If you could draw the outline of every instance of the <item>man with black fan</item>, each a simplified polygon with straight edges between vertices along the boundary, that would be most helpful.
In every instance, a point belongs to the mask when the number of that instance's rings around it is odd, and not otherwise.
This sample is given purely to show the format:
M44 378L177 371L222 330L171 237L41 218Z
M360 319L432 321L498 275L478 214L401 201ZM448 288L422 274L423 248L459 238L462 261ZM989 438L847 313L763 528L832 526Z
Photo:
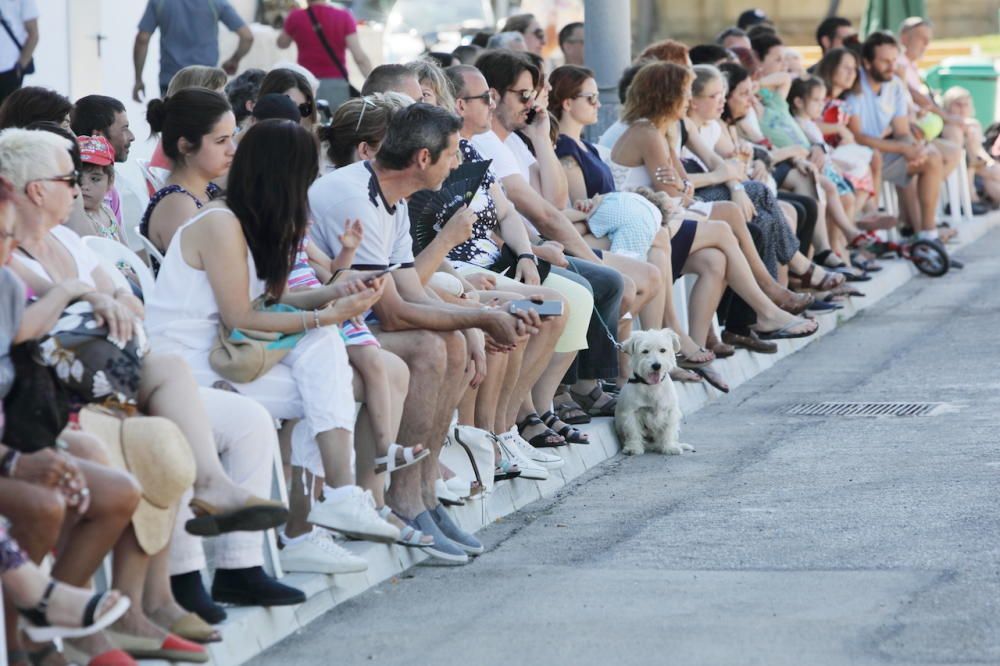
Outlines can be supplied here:
M457 555L482 553L482 544L454 524L437 500L433 482L438 478L437 455L444 441L452 415L466 389L470 356L482 355L483 333L499 348L511 348L519 337L537 333L541 322L535 312L484 307L464 307L445 303L425 288L415 267L406 198L422 189L438 189L458 163L460 118L444 110L425 104L415 104L396 113L374 161L360 161L323 176L310 187L309 196L314 222L311 233L318 247L332 257L341 250L340 237L348 220L359 219L364 227L364 239L356 251L355 270L380 270L399 263L401 267L389 274L382 299L374 306L375 321L370 322L383 347L404 359L411 372L409 391L403 414L400 442L428 446L432 453L428 460L396 473L387 495L388 504L422 531L433 536L437 550L452 549Z

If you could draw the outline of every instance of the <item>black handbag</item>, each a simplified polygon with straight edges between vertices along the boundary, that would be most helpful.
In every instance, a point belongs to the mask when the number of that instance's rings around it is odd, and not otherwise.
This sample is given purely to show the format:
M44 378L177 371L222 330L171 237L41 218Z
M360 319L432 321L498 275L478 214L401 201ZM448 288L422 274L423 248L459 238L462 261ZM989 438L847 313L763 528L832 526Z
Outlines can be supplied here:
M68 423L70 408L69 394L57 379L54 370L42 361L38 341L30 340L11 347L10 357L15 369L15 380L3 402L5 420L3 443L22 453L29 453L54 446L59 435Z
M360 97L361 93L350 83L349 76L346 68L329 43L315 14L312 7L308 7L306 10L310 18L313 29L328 55L342 75L344 79L348 84L350 97L355 98Z
M488 268L493 272L506 275L509 272L507 276L513 279L518 261L517 255L511 250L509 245L505 244L501 249L499 258ZM541 283L548 277L551 267L550 263L541 259L537 259L537 269Z
M10 26L5 17L0 13L0 24L14 43L19 51L23 50L23 45L15 36ZM26 66L21 71L23 76L35 73L35 67L33 57Z

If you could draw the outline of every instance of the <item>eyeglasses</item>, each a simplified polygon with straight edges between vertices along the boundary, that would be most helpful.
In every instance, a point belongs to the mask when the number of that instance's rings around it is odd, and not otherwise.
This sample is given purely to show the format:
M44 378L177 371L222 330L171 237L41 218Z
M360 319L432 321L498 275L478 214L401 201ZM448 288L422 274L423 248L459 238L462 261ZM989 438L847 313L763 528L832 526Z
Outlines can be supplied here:
M492 95L490 90L488 90L480 95L472 96L467 96L458 98L465 101L479 100L488 105L492 104Z
M599 93L592 92L590 93L582 93L574 96L574 99L586 99L590 105L595 106L599 103Z
M533 89L522 89L518 90L512 89L507 89L507 92L516 94L521 103L526 104L534 100L537 95L537 90Z
M362 102L362 108L355 129L355 134L359 131L365 112L366 108L370 106L374 107L375 105L367 96L363 96L359 98Z
M71 173L65 175L52 177L34 179L28 182L29 185L32 182L61 182L73 187L79 185L81 178L81 173L77 170L74 169Z

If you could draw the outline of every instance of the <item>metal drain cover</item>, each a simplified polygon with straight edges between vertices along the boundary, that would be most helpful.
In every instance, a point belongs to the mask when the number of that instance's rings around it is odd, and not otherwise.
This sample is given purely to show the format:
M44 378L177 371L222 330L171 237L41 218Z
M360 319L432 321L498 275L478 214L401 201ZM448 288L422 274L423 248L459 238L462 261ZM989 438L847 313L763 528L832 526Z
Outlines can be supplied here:
M818 403L801 403L792 406L785 412L790 415L807 416L864 416L868 417L889 416L911 417L916 416L933 416L937 410L943 407L945 403L927 402L820 402Z

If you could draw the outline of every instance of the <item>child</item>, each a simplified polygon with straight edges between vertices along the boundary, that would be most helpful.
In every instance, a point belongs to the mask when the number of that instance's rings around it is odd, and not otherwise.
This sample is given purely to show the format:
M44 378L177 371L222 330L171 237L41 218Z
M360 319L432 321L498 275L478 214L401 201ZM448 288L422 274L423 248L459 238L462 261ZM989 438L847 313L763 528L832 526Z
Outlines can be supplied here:
M394 408L390 396L390 379L379 352L381 345L365 324L362 317L344 322L341 327L350 363L363 379L365 395L364 401L371 418L377 453L375 476L420 460L430 454L421 445L402 447L393 442L402 414L400 405ZM341 272L349 269L363 237L361 222L356 220L347 222L344 233L340 238L342 249L335 261L331 259L305 237L296 255L288 282L289 292L321 288ZM421 547L432 544L432 538L402 522L384 503L384 489L380 483L366 489L372 491L380 514L384 519L401 530L403 545ZM293 470L293 483L298 475Z
M85 217L70 226L81 236L101 236L124 244L123 235L114 214L104 201L106 195L114 183L114 149L105 137L96 135L77 137L82 163L81 181L80 186Z
M824 146L829 157L842 171L844 177L853 187L857 196L857 208L862 209L866 200L875 193L870 165L873 153L871 149L857 144L843 141L835 150L827 143L817 121L822 120L826 98L826 87L822 80L816 77L793 80L787 99L791 112L807 137L812 144Z

